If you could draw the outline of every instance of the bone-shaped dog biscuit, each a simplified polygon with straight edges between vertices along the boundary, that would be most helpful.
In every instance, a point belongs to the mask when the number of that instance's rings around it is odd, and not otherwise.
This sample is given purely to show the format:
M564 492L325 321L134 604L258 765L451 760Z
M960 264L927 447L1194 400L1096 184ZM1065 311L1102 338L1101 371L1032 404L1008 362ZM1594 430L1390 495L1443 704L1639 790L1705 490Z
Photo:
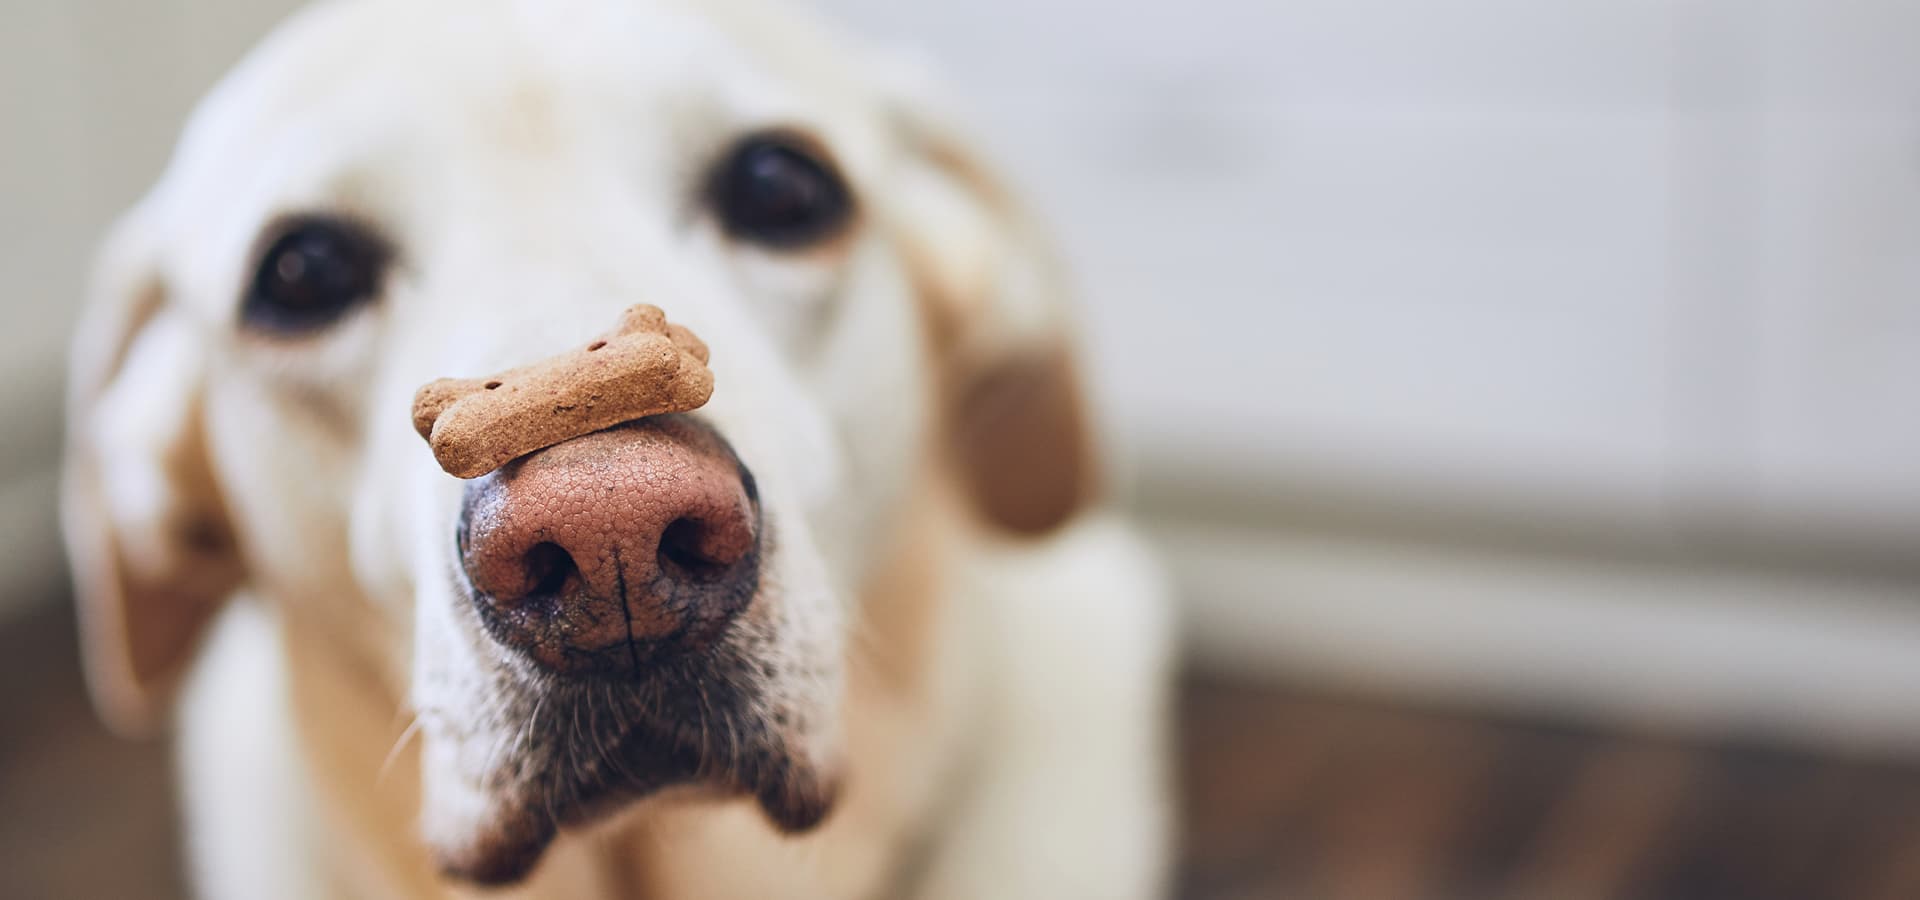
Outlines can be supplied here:
M460 478L474 478L497 469L513 459L580 436L643 417L698 409L708 400L714 387L707 347L688 328L668 323L661 309L650 305L637 305L625 310L616 330L580 348L485 378L439 379L420 387L413 400L413 424L445 471Z

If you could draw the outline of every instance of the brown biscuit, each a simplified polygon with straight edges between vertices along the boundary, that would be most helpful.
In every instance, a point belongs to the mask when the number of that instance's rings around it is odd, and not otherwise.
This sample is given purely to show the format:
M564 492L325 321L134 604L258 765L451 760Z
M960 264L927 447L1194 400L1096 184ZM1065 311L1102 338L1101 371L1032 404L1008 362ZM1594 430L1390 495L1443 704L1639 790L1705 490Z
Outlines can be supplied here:
M626 309L616 330L582 347L486 378L438 379L418 389L411 409L415 429L427 441L444 471L461 478L473 478L495 470L513 459L598 430L648 416L692 410L705 404L714 388L707 347L688 328L668 323L661 309L647 304Z

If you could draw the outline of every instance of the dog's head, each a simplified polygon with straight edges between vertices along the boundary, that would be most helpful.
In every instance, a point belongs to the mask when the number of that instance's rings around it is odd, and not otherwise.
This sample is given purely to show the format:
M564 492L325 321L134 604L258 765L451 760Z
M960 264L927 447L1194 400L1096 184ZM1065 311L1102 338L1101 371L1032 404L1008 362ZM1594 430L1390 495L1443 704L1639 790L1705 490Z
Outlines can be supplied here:
M770 10L652 0L331 3L298 17L243 63L198 111L163 179L111 236L75 351L64 501L95 697L109 719L130 730L157 725L202 628L232 593L255 597L301 629L288 640L329 643L412 707L422 730L422 829L449 873L490 882L519 878L555 834L668 785L755 798L780 829L807 830L831 810L841 771L842 681L864 584L928 483L972 499L970 521L1014 535L1046 532L1087 500L1086 435L1051 274L1010 204L890 66ZM659 306L710 346L714 394L701 410L606 429L527 456L470 483L442 472L408 420L415 388L440 376L480 376L578 347L639 302Z

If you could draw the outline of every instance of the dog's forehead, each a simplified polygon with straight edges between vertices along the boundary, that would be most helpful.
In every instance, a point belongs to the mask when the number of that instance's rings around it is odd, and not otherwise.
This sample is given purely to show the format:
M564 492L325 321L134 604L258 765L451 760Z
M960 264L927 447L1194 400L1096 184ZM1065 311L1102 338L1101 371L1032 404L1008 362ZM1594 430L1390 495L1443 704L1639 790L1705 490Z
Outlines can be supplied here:
M193 243L167 254L171 278L197 296L225 297L261 227L278 216L317 209L356 213L403 236L450 233L443 223L410 220L453 215L512 228L509 216L567 196L676 205L686 202L687 186L736 133L756 127L798 125L822 134L843 170L856 181L883 163L891 146L870 85L841 37L755 0L335 0L298 13L250 54L199 107L156 194L169 241ZM577 205L569 214L584 222L589 211Z
M304 127L349 125L394 137L501 114L522 114L529 104L558 95L604 114L669 113L703 105L746 114L775 114L798 99L849 101L860 86L826 34L766 11L742 15L739 0L337 0L308 9L288 22L244 60L199 110L186 135L187 148L241 144L257 149Z

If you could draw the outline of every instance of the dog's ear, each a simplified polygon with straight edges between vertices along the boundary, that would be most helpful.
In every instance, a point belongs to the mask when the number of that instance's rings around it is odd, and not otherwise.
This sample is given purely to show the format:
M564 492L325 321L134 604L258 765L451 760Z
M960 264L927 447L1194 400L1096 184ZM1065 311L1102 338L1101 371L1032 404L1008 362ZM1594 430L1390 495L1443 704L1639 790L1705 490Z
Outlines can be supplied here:
M242 577L228 519L207 459L202 411L207 347L193 322L169 303L148 213L137 208L117 226L97 260L92 291L73 346L67 406L67 436L61 492L63 526L75 583L87 681L102 718L122 734L150 734L164 721L175 686L213 614Z
M1072 341L1069 304L1052 247L988 167L932 113L925 97L904 93L894 99L892 118L909 151L898 189L885 198L887 219L912 284L921 298L943 399L946 445L961 482L986 521L1015 534L1036 535L1056 529L1095 499L1099 481L1088 412Z

